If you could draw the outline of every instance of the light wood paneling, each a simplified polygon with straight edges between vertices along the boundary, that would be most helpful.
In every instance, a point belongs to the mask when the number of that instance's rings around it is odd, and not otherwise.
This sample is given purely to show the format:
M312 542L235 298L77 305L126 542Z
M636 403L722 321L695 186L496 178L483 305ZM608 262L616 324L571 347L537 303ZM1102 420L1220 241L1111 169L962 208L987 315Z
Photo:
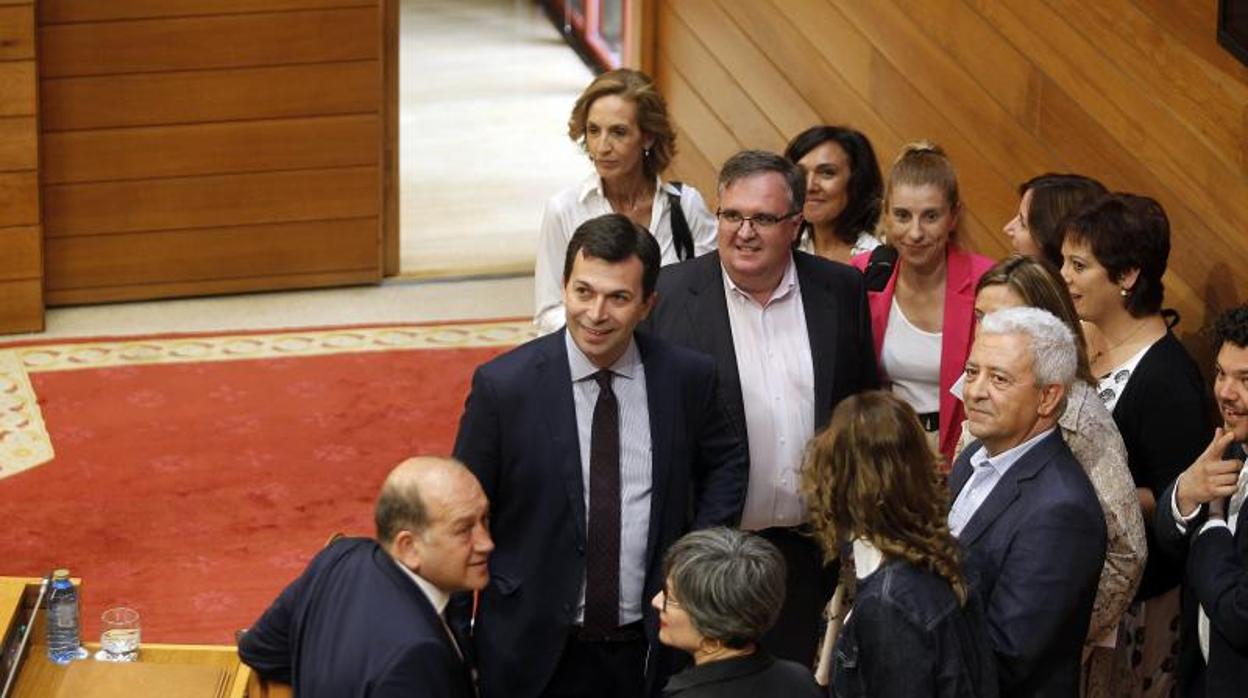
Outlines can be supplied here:
M39 207L37 174L33 171L6 173L0 173L0 227L36 225L39 221Z
M1001 227L1015 212L1017 183L1045 171L1078 171L1099 178L1111 188L1157 197L1171 217L1173 232L1166 301L1185 316L1179 332L1191 343L1212 312L1243 301L1248 280L1248 158L1248 70L1215 44L1215 1L1117 0L1089 3L1072 0L763 0L745 4L728 0L655 0L653 38L654 74L666 96L678 131L680 150L671 170L706 191L713 191L715 170L730 153L745 146L781 149L789 137L815 123L846 123L868 134L885 169L903 143L925 137L944 146L957 166L966 212L963 231L967 245L997 258L1008 251Z
M25 116L0 118L0 172L19 170L35 170L38 166L38 129L35 116Z
M36 73L34 60L0 62L0 116L25 115L32 115L36 113Z
M107 0L46 0L38 4L39 20L41 25L75 22L87 22L124 19L251 13L359 6L370 7L376 5L374 0Z
M356 218L377 215L379 198L377 170L372 167L156 179L49 186L44 189L46 238L62 237L291 221Z
M376 281L381 275L383 99L382 0L112 0L106 3L65 0L39 4L42 193L48 297L52 303L96 302Z
M44 328L43 306L44 299L41 279L35 279L0 281L0 317L1 326L11 332L34 332Z
M46 162L42 179L48 184L106 180L132 179L255 171L301 169L377 164L378 120L374 114L274 120L259 120L204 124L58 132L46 134L42 143Z
M46 131L187 123L377 112L381 94L377 61L362 61L309 65L54 79L43 81L43 127Z
M43 78L243 67L373 59L378 58L378 13L375 7L330 10L136 20L111 22L104 32L95 22L46 26L39 35L46 57L40 66Z
M375 237L377 222L375 217L340 221L326 221L172 231L145 231L141 233L99 236L82 239L49 239L46 283L49 293L74 288L94 288L181 282L204 282L246 279L261 276L321 273L345 270L375 270L377 249ZM351 244L341 245L339 239L345 237Z
M0 228L0 266L0 280L4 281L37 279L41 272L41 241L39 228L35 226Z
M26 3L0 7L0 60L10 60L31 59L35 57L34 36L33 6Z

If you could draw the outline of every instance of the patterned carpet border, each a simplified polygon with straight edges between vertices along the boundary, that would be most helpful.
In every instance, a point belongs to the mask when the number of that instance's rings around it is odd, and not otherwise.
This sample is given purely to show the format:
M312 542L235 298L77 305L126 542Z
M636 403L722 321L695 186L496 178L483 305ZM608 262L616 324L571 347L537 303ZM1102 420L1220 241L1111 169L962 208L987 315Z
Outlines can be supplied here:
M503 346L517 345L537 336L529 321L491 321L487 322L424 324L398 324L381 326L278 331L263 333L245 332L173 337L62 341L0 349L0 479L51 461L55 455L28 373L128 366L323 356L340 353Z

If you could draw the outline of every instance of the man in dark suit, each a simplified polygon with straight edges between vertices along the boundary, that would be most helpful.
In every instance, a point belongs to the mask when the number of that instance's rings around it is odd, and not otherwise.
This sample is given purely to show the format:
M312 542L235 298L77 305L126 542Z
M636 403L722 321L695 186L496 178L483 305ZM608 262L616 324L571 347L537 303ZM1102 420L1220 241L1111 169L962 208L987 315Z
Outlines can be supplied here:
M1001 696L1078 696L1082 648L1104 559L1107 537L1103 514L1092 485L1055 427L1077 367L1073 334L1060 320L1043 310L1025 307L999 311L983 317L966 366L964 396L969 432L976 438L957 459L949 479L953 500L949 516L950 530L968 551L968 576L976 581L986 605L989 634L997 657Z
M746 476L744 450L715 399L715 367L708 358L633 331L652 307L660 253L653 236L621 215L609 214L583 223L569 240L563 273L566 328L517 348L476 369L453 452L475 472L490 497L497 550L491 565L491 581L481 595L471 638L485 698L551 696L639 696L661 684L675 656L657 645L657 617L647 602L662 588L661 557L668 546L691 527L735 524L740 516ZM457 606L459 627L466 626L469 606Z
M720 401L746 443L749 456L749 484L741 527L756 531L781 549L787 563L786 600L779 619L762 641L772 654L808 665L813 664L821 614L836 587L836 568L824 567L822 553L805 529L806 509L797 488L804 444L828 422L832 409L844 397L878 385L868 307L861 275L850 267L794 250L805 196L805 179L802 170L777 154L745 150L726 161L719 175L718 251L661 270L658 286L659 301L645 327L660 337L714 357L720 373Z
M1179 674L1180 694L1194 698L1242 696L1248 686L1248 507L1243 506L1248 495L1248 469L1244 468L1245 445L1248 441L1248 305L1221 314L1213 326L1219 349L1216 357L1214 390L1224 426L1218 429L1208 449L1175 480L1157 502L1156 526L1159 543L1177 556L1187 549Z
M493 546L487 526L489 504L478 482L463 465L446 459L416 457L397 466L386 479L375 508L377 539L341 538L328 545L239 640L239 657L266 679L290 683L300 698L360 696L385 697L474 698L472 676L442 615L452 592L484 587L488 577L487 558Z

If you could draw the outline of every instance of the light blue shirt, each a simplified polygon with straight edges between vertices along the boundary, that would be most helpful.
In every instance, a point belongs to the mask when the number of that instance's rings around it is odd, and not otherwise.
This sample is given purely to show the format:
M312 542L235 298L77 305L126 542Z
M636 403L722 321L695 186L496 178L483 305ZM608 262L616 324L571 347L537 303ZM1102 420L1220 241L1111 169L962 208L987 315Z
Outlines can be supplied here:
M652 490L652 456L649 411L644 367L635 340L630 338L629 345L619 359L608 368L613 374L611 386L619 407L621 515L620 534L620 625L642 619L646 550L650 520L650 498ZM577 347L569 334L565 333L575 403L586 516L589 511L590 481L590 454L593 414L600 390L593 377L599 370ZM575 622L582 623L584 614L585 590L582 584Z
M1052 427L1028 440L991 458L983 445L971 455L969 461L974 471L954 501L949 513L948 522L951 533L957 537L1011 467L1035 445L1054 431L1056 427Z

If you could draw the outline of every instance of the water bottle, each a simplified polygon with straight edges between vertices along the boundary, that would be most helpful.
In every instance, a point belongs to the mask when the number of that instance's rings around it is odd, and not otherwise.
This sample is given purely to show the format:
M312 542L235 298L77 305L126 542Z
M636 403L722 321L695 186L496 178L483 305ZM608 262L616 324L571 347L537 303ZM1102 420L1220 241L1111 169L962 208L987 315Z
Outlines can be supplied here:
M58 569L54 572L47 600L47 630L48 656L51 661L58 664L67 664L83 655L80 640L79 608L77 591L70 579L68 569Z

